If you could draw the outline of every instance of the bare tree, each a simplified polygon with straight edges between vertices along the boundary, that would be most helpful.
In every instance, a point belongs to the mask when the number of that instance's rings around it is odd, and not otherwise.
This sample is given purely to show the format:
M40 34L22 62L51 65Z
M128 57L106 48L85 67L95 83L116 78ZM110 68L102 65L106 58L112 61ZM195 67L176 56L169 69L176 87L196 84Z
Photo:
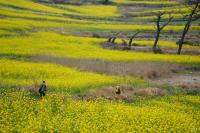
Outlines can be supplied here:
M112 38L113 37L109 37L107 41L107 42L111 42Z
M186 19L186 23L182 33L182 35L179 41L178 42L179 47L177 53L179 55L181 54L182 46L183 46L185 37L191 26L191 22L196 20L200 18L199 14L200 10L200 0L184 0L180 1L180 2L184 3L186 7L188 7L190 12L189 13L188 15L184 16L184 19Z
M121 39L122 41L121 45L123 46L123 50L130 50L131 48L131 46L130 48L125 39Z
M122 40L122 44L120 45L124 46L127 46L127 42L123 39L120 39Z
M129 43L129 47L133 46L132 45L132 42L134 38L138 35L139 32L136 33L130 38Z
M117 32L112 35L110 36L109 37L107 41L108 42L115 43L115 41L120 33L121 32Z
M115 43L115 41L117 38L118 37L113 37L111 41L113 43Z
M162 19L162 16L166 14L166 12L159 12L154 15L156 15L156 19L155 23L156 21L156 26L157 30L156 33L155 40L154 44L152 48L155 53L156 53L161 50L157 47L157 44L160 36L160 34L164 27L168 25L171 21L173 18L170 14L169 12L169 17L167 21L163 24L161 25L160 23Z

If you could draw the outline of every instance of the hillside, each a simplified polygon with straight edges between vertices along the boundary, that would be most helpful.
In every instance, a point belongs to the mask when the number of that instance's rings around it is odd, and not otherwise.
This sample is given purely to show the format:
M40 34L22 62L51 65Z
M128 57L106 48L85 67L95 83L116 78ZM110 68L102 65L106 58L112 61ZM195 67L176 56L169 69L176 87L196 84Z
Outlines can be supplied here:
M112 132L183 132L200 132L200 33L200 26L199 19L192 21L191 26L185 37L182 49L181 54L177 55L180 41L187 19L182 17L190 13L190 8L175 0L97 0L2 0L0 3L0 132L91 132ZM153 48L156 32L156 15L162 12L164 12L159 25L163 25L168 21L170 17L173 17L169 24L161 31L157 45L161 52L156 52ZM38 90L42 81L46 81L47 87L46 96L41 97ZM120 94L115 93L118 86L120 89Z

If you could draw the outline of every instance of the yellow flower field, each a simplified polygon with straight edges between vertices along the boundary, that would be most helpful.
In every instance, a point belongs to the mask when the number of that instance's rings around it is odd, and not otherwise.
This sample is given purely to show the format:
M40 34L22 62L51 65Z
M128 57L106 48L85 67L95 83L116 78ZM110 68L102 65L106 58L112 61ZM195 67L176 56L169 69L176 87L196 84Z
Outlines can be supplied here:
M84 87L93 85L94 86L98 86L104 84L111 84L116 82L118 80L114 78L114 77L89 73L79 72L78 70L64 67L58 65L35 63L24 62L20 61L6 60L2 59L4 60L0 60L1 64L0 63L1 69L0 71L1 73L0 77L1 81L1 85L22 86L28 86L33 85L34 81L34 80L38 80L40 82L45 79L49 84L50 87L51 85L51 88L68 88L66 89L75 88L82 88Z
M8 39L6 38L0 38L0 45L1 49L0 53L2 54L11 55L27 55L29 56L41 54L62 57L66 57L88 59L100 59L107 60L122 61L139 60L162 61L168 62L191 63L199 63L200 59L198 55L197 56L185 55L159 55L151 53L133 52L120 51L108 50L104 49L97 45L100 44L98 43L105 41L104 39L99 39L83 37L78 37L61 35L56 33L48 32L40 32L38 33L34 33L27 37L12 37Z
M77 15L87 16L100 17L115 17L119 16L117 7L115 6L95 6L97 5L93 6L92 5L82 6L78 6L66 5L58 4L54 6L57 7L64 8L64 9L73 11L77 13Z
M30 98L30 94L23 91L16 92L8 92L4 94L0 100L0 108L1 122L0 126L1 132L54 132L107 132L111 133L116 132L164 132L198 132L200 125L200 111L194 106L199 104L200 99L199 96L179 96L167 97L146 101L142 100L131 105L121 102L113 102L101 99L94 101L75 101L71 99L69 95L61 93L49 94L43 99L38 100L34 97Z
M34 63L21 61L17 61L5 59L0 59L0 78L1 82L0 85L3 86L10 86L27 87L33 85L36 79L39 82L46 80L51 89L62 90L64 90L70 92L79 91L83 91L80 89L86 89L86 90L100 86L102 86L120 83L122 82L126 83L144 83L146 82L142 80L137 78L123 77L125 78L105 75L101 74L97 74L89 72L82 72L78 70L58 65L49 64L45 63Z
M123 38L127 43L130 37L139 31L138 36L132 41L140 48L151 48L154 42L156 30L154 13L161 11L168 13L172 12L174 18L170 24L165 27L161 33L158 45L162 50L168 49L176 51L179 48L176 42L180 39L182 31L186 22L182 20L182 14L188 14L189 10L176 0L110 0L106 3L104 0L0 0L0 133L27 133L31 132L38 133L142 133L200 133L200 108L199 73L200 57L199 34L200 26L197 20L192 23L183 46L184 52L182 55L170 54L156 54L151 51L142 52L133 49L137 47L132 45L131 49L115 48L121 44ZM39 93L39 85L45 80L48 87L43 98ZM103 45L112 45L112 43L105 43L109 37L117 37L114 49ZM169 15L164 15L162 24ZM120 94L116 93L116 88L120 89ZM168 50L163 53L170 53Z

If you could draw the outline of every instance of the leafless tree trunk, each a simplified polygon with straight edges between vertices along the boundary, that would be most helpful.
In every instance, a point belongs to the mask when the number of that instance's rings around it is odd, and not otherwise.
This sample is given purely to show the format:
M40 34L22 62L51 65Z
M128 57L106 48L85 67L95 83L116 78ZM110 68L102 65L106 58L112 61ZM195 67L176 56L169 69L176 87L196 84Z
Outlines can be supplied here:
M111 41L113 43L115 43L116 37L113 37Z
M129 43L129 47L133 46L132 45L132 42L134 38L138 35L139 32L136 33L130 38Z
M115 43L115 40L118 38L116 37L109 37L107 41L108 42Z
M127 46L127 44L125 40L123 38L122 40L122 44L123 46Z
M132 48L130 47L129 46L126 41L127 40L122 39L122 44L121 45L123 46L123 50L130 50Z
M193 0L195 1L191 1L194 6L190 8L190 12L191 11L187 18L187 21L183 30L181 38L178 42L179 46L177 53L179 55L181 54L182 46L183 46L185 37L190 28L192 20L193 21L199 19L199 15L198 14L200 10L200 4L199 6L200 0Z
M156 33L154 44L152 48L155 53L157 53L157 48L158 50L157 44L159 40L160 34L164 27L168 25L171 21L173 17L172 18L169 13L169 16L169 17L167 21L162 25L160 24L162 17L162 16L166 14L165 12L159 12L157 13L156 14L156 18L157 16L155 23L156 21L156 26L157 30Z
M111 42L112 38L113 37L109 37L107 41L107 42Z

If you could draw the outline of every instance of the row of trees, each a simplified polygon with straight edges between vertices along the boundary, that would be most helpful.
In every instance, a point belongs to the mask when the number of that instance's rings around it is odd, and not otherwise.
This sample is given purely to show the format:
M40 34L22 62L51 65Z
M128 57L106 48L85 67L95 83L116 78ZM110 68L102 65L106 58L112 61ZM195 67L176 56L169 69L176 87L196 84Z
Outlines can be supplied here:
M191 22L199 19L200 17L199 10L200 12L200 0L180 0L182 1L178 1L182 3L187 7L188 7L188 8L190 12L186 15L185 14L184 18L186 21L186 23L182 32L182 34L180 40L177 42L179 46L177 53L178 54L180 54L182 49L182 47L184 43L185 37L189 30L191 26ZM170 16L170 13L168 19L162 24L160 24L162 17L162 16L166 14L165 12L158 12L156 15L156 21L155 21L157 29L156 33L155 40L154 44L152 48L154 52L156 52L160 49L159 48L157 45L160 35L161 32L164 28L166 26L170 23L173 18L173 17Z
M177 52L178 55L182 54L181 53L182 47L185 42L185 37L189 30L191 26L192 21L195 21L199 19L200 17L200 0L180 0L178 1L185 5L189 10L189 11L185 16L184 14L183 18L186 22L186 23L182 32L181 38L177 41L177 43L179 46ZM163 16L167 15L167 13L165 12L157 12L159 13L155 13L156 18L155 22L156 26L156 31L155 40L152 49L154 52L155 53L160 53L162 52L160 48L157 46L160 36L161 32L173 19L173 18L170 13L168 14L169 16L167 19L163 20L162 21ZM133 39L137 36L138 33L135 33L129 40L129 42L127 46L128 47L130 48L132 44ZM115 35L114 37L110 37L108 40L108 42L115 43L116 37ZM122 40L122 44L125 44L125 42L126 41Z
M200 8L200 4L199 6L200 0L177 0L186 6L189 10L188 14L184 16L184 20L186 20L186 23L182 32L182 33L181 37L177 43L179 46L178 51L177 49L177 54L180 54L181 52L182 47L184 43L185 37L189 30L191 26L191 22L196 20L200 18L200 12L199 14ZM163 22L162 19L163 16L167 14L166 12L159 12L155 14L156 16L156 21L155 19L156 27L156 32L154 45L153 45L152 49L156 54L158 50L159 52L160 50L158 46L157 46L160 36L162 30L172 21L173 17L169 14L169 15L168 19ZM44 1L52 1L58 3L63 3L71 1L72 0L41 0ZM104 4L107 4L111 3L111 0L97 0ZM107 40L110 42L114 42L116 38L115 36L112 40ZM129 45L131 44L133 39L137 34L130 39L131 43L129 41ZM82 0L77 0L80 1ZM89 1L91 0L88 0Z

